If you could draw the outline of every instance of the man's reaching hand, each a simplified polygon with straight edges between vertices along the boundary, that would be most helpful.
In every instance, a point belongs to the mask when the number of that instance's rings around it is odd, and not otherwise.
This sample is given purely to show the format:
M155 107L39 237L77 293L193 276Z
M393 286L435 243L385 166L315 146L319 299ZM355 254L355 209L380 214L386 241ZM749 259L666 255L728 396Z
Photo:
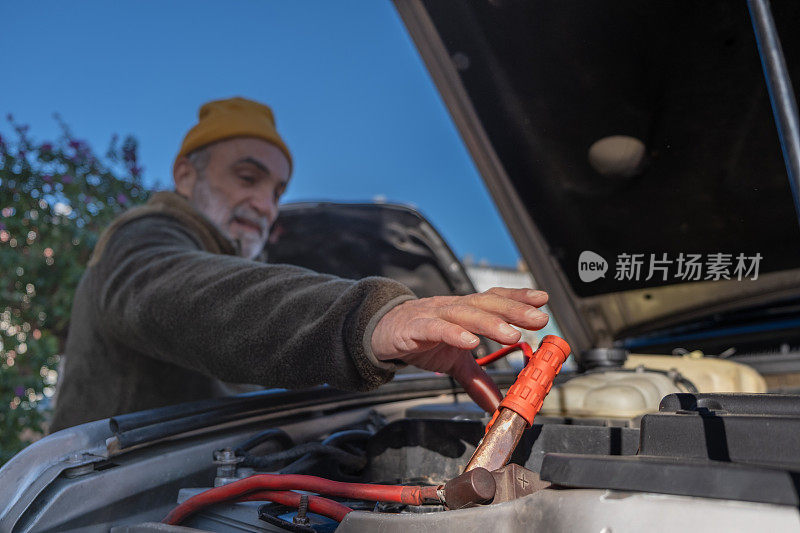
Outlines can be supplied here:
M511 324L529 330L539 330L547 324L549 316L538 309L548 301L548 294L542 291L526 289L492 288L485 292L464 296L440 296L407 301L390 310L377 324L371 340L372 351L379 360L398 359L425 370L447 373L468 389L481 392L481 397L472 397L483 409L493 413L501 399L500 392L492 380L475 362L470 352L479 344L478 334L506 345L518 342L521 334Z

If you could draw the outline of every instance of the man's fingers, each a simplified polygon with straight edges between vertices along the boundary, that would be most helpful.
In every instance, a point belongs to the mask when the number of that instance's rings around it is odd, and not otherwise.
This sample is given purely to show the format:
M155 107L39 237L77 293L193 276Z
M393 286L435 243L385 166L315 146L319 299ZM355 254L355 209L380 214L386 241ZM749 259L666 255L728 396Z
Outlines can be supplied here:
M441 317L447 321L457 324L465 329L477 334L483 335L503 344L512 344L518 341L521 334L502 319L496 315L468 305L453 305L440 309Z
M414 340L421 343L444 343L457 348L465 350L470 350L476 347L479 343L479 339L474 335L462 327L456 324L440 318L430 318L416 321L411 324L414 329L411 335Z
M504 344L512 344L519 341L520 335L511 325L534 330L543 328L550 317L535 308L547 303L547 295L544 291L495 287L484 293L465 296L440 296L406 301L393 308L381 318L372 333L371 346L376 357L381 360L389 359L433 349L440 343L466 350L474 349L480 342L475 335L482 335Z
M466 296L465 299L469 304L488 312L498 315L505 321L527 329L539 329L546 325L549 318L547 314L528 304L492 293L483 293Z
M497 408L502 400L502 396L500 390L491 378L474 360L470 354L465 353L462 360L459 361L454 365L452 375L455 380L460 383L471 398L475 402L488 413L493 413Z
M499 287L494 287L484 292L519 301L536 307L540 307L548 302L548 294L543 291L531 289L515 289Z

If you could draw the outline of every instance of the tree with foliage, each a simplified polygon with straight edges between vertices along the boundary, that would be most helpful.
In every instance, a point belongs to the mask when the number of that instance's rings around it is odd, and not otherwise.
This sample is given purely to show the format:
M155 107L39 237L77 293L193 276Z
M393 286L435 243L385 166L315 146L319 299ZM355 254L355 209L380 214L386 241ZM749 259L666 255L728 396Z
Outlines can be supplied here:
M15 133L13 140L0 137L0 465L45 432L57 376L59 354L63 353L74 291L100 234L118 214L133 204L143 202L148 194L142 183L142 168L138 165L136 140L128 136L120 145L115 135L103 160L96 156L86 142L76 139L57 115L63 134L54 142L35 142L28 136L28 126L17 124L9 114L7 118Z

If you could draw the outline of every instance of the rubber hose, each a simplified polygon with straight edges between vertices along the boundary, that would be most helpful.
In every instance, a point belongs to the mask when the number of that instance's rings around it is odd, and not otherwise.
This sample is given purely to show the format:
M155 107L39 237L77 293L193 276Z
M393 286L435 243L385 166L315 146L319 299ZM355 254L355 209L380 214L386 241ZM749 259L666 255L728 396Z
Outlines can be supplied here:
M247 455L247 452L259 445L269 440L274 440L279 441L283 448L290 448L294 446L294 443L290 436L283 430L276 428L271 428L259 433L245 441L235 448L235 455L240 456Z
M309 453L329 456L343 466L357 470L365 467L367 462L366 457L352 454L334 446L326 445L319 443L313 442L298 445L288 450L273 453L260 456L246 455L240 466L261 469L268 469L287 460L299 458Z
M335 445L342 444L354 441L365 440L372 436L374 433L367 430L352 429L337 432L332 434L322 441L322 445ZM278 473L289 474L294 474L304 472L315 465L319 461L320 457L313 453L308 453L299 459L281 469Z

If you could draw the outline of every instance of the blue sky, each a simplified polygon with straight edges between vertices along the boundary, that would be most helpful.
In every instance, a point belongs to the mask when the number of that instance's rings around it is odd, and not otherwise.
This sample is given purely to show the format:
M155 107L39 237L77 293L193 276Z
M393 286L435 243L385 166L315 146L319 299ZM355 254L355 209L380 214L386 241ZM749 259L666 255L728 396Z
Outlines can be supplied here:
M56 137L59 129L51 114L59 112L77 137L86 139L102 154L114 133L137 136L147 184L161 188L171 188L171 164L183 135L195 121L198 107L205 101L239 95L262 101L273 107L279 128L294 154L295 168L286 201L308 200L363 201L379 197L416 206L432 221L461 257L485 258L494 264L514 265L519 255L505 228L392 4L388 1L290 1L247 0L205 1L5 1L0 4L2 67L0 79L0 133L11 131L4 117L9 111L21 123L30 124L33 137L42 140Z

